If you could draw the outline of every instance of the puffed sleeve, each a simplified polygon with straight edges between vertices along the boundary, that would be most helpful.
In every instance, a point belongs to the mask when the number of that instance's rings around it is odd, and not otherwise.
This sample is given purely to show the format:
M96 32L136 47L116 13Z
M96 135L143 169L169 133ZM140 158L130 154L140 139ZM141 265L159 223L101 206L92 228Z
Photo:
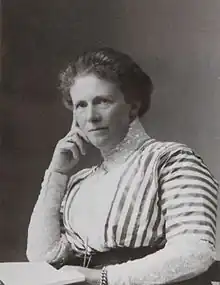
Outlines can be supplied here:
M166 284L191 279L207 271L215 259L215 243L218 184L200 157L193 152L189 147L177 145L165 151L161 155L157 170L158 180L158 194L160 197L160 203L161 211L165 221L164 228L166 240L166 244L164 248L148 256L121 264L107 266L109 285L135 284L140 285Z
M161 204L162 212L165 218L166 224L166 238L170 241L174 238L180 235L193 235L200 239L208 242L215 246L216 222L217 206L218 184L200 157L187 147L183 147L172 151L167 155L165 155L165 160L161 166L159 180L160 178L161 192Z

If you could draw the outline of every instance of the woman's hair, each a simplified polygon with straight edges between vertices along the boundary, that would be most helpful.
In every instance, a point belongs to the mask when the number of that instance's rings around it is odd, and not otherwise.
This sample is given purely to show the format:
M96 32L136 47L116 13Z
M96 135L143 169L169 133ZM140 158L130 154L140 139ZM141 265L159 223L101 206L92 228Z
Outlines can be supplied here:
M62 91L64 104L67 108L72 109L72 102L70 94L70 89L74 83L76 77L89 74L93 74L99 78L109 81L115 84L123 94L125 99L126 103L131 103L138 100L141 104L139 112L139 117L146 113L150 106L151 94L153 90L153 84L150 78L128 55L108 47L104 47L96 50L86 52L78 58L75 62L70 64L65 71L60 73L60 90Z

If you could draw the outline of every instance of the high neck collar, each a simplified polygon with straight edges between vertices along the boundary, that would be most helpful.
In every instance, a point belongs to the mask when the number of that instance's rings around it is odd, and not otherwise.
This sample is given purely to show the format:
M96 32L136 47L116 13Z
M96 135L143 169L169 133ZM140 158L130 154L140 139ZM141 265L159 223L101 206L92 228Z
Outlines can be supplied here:
M145 131L139 119L137 118L133 121L132 121L130 125L127 133L123 140L106 155L103 158L102 167L107 171L114 167L115 165L119 165L126 161L129 156L139 147L142 143L150 138Z

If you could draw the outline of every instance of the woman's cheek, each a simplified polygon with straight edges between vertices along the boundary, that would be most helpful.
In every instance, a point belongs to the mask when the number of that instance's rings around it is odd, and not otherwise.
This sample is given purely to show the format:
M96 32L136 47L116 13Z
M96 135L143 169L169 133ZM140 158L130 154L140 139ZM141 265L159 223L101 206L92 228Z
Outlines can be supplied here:
M117 109L113 108L110 109L106 110L105 110L104 114L102 116L105 120L106 121L110 122L115 120L115 117L118 117L118 113Z
M124 118L128 116L128 110L125 106L119 105L120 106L115 106L111 112L111 118L112 116L114 120L118 120L120 118L126 119Z
M75 116L76 118L77 124L78 122L79 127L83 129L85 126L85 122L86 124L85 119L85 114L84 114L81 112L76 112Z

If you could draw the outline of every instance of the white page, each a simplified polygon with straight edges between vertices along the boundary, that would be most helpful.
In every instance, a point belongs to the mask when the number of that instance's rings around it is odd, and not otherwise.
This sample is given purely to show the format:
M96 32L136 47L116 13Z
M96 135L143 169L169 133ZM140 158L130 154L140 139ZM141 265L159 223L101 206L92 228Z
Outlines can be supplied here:
M10 262L8 263L0 263L0 278L4 283L6 285L65 285L73 283L83 282L85 279L83 275L77 271L72 269L70 274L66 272L61 270L57 270L45 262Z

